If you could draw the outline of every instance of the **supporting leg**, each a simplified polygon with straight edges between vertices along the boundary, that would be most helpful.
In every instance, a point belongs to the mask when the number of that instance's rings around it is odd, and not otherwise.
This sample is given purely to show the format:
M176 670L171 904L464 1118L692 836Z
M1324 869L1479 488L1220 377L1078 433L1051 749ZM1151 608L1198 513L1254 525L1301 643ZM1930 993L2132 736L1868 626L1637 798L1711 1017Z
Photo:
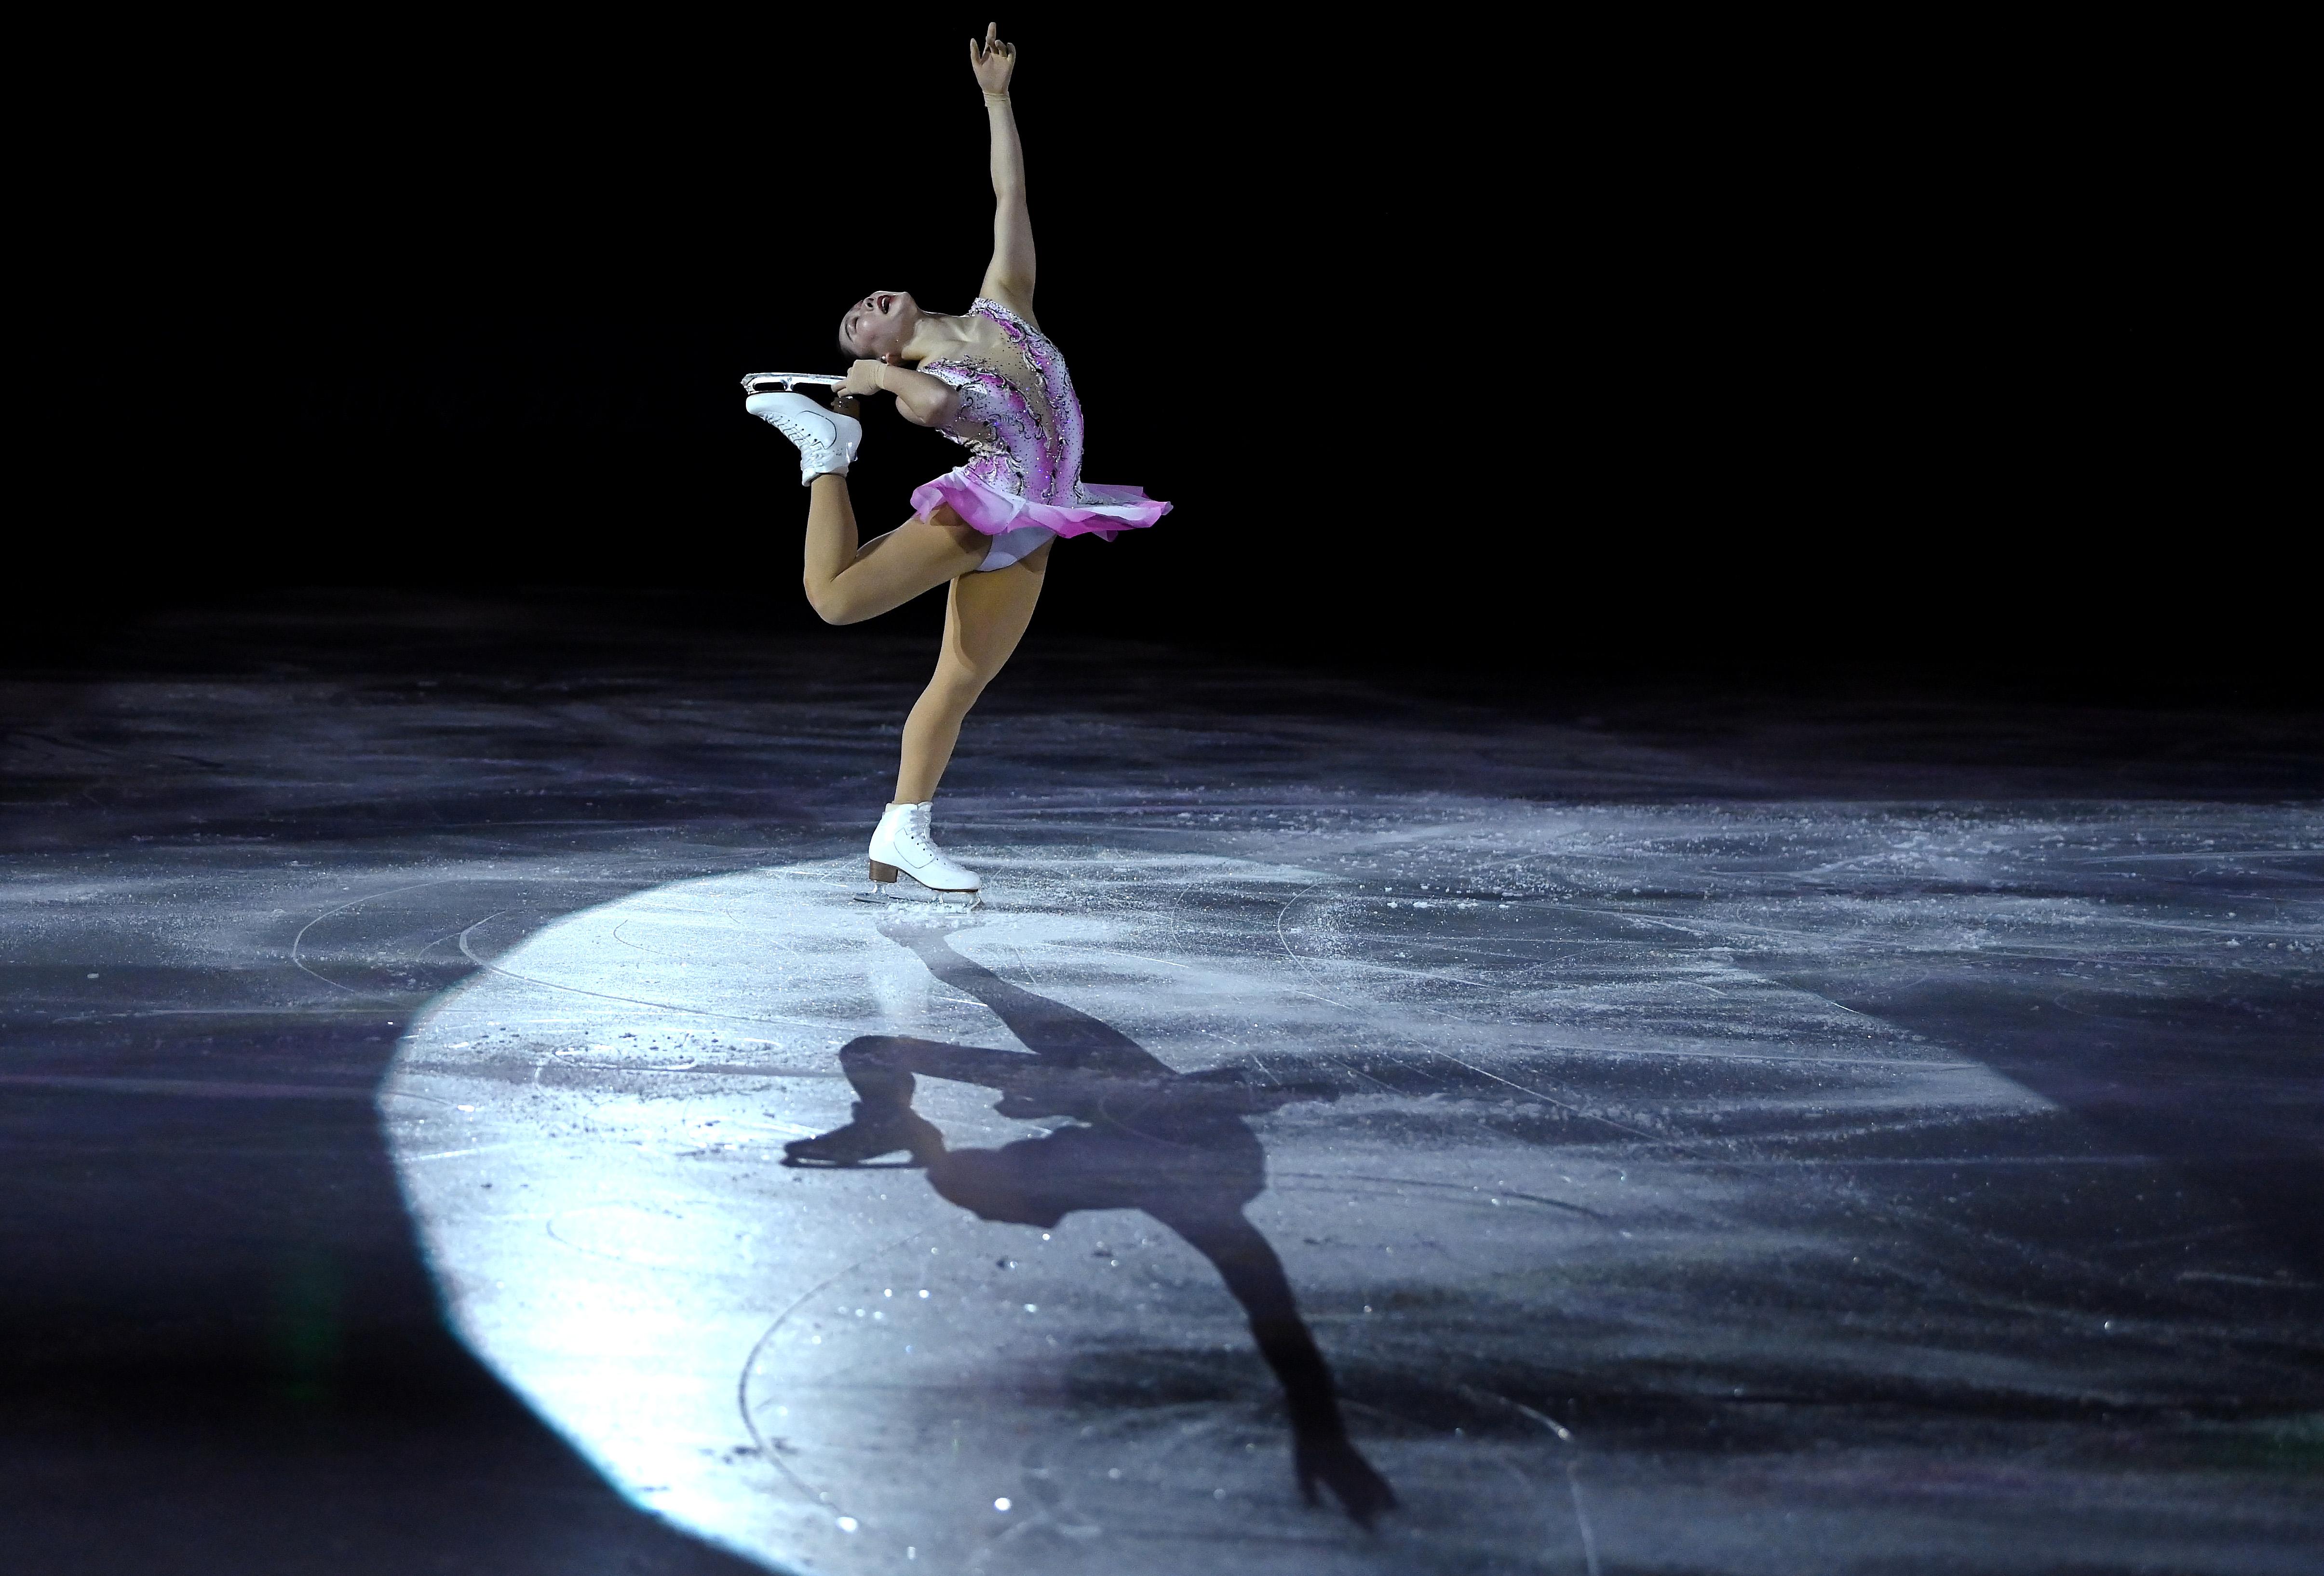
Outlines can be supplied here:
M959 954L941 932L908 922L883 925L883 935L915 953L935 977L990 1008L1046 1067L1100 1071L1132 1077L1175 1078L1175 1072L1110 1024L1065 1005L1025 990ZM964 1072L927 1065L924 1071L1001 1088L1003 1084ZM1003 1064L993 1064L994 1070L1017 1076Z
M955 578L949 594L943 644L935 674L906 721L894 803L917 804L931 801L956 744L962 723L987 685L1009 660L1027 628L1042 588L1052 542L1009 568Z

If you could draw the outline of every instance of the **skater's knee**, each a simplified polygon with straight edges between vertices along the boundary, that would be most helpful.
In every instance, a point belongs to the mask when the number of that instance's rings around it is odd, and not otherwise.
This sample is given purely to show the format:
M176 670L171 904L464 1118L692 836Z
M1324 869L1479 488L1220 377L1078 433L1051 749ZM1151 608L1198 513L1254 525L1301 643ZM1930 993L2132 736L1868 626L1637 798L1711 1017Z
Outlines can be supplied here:
M1004 662L980 659L975 654L948 645L941 655L930 687L954 699L964 707L973 703L1001 669Z
M856 1037L840 1050L843 1073L861 1097L878 1102L908 1103L916 1088L914 1077L902 1064L902 1041L894 1036L867 1036Z
M985 677L956 667L948 660L939 665L927 687L928 696L950 710L964 715L980 697L987 681Z
M893 1064L902 1042L897 1036L868 1035L855 1037L844 1046L839 1054L843 1066Z
M835 625L848 625L874 616L878 609L866 604L862 598L853 595L836 580L818 584L811 577L804 582L807 597L812 608L825 623Z

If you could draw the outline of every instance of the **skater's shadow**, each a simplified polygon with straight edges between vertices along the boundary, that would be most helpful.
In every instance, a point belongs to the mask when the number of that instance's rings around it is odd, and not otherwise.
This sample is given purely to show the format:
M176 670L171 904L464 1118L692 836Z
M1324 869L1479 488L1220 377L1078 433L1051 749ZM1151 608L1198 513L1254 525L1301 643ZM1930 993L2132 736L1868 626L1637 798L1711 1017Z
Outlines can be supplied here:
M1258 1347L1283 1386L1301 1491L1314 1503L1318 1483L1330 1487L1351 1518L1365 1525L1396 1501L1389 1487L1346 1439L1331 1373L1300 1314L1279 1258L1242 1211L1265 1187L1263 1149L1243 1118L1297 1101L1333 1098L1326 1085L1252 1085L1236 1068L1182 1076L1104 1022L1011 984L952 949L939 926L891 919L881 931L917 954L937 979L991 1008L1031 1054L972 1047L899 1036L862 1036L841 1049L842 1065L858 1097L852 1122L833 1133L788 1145L790 1166L852 1166L905 1150L942 1196L987 1220L1051 1228L1072 1211L1139 1209L1170 1229L1212 1262L1246 1313ZM917 1074L1001 1090L998 1112L1020 1119L1066 1116L1077 1124L995 1149L948 1149L940 1132L910 1108Z

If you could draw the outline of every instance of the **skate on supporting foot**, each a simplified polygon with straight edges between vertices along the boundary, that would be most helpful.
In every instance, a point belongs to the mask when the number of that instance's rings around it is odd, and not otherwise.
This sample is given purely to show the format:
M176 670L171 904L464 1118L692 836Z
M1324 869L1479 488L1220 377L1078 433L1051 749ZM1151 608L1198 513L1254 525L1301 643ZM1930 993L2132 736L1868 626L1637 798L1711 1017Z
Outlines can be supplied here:
M889 805L869 846L869 871L875 896L893 897L901 874L933 892L942 901L965 908L975 908L981 899L981 876L950 860L935 845L930 831L931 802Z
M913 1152L916 1161L923 1152L941 1152L941 1138L933 1127L905 1106L890 1103L872 1104L859 1101L852 1106L852 1120L846 1126L818 1137L793 1141L785 1146L786 1164L794 1166L852 1166L899 1150Z
M932 904L940 909L964 916L982 908L981 893L972 890L929 890L923 897L917 887L897 880L876 864L868 888L855 894L855 901L893 909L909 908L923 911Z
M845 475L859 447L862 433L861 423L852 416L828 410L807 395L784 392L752 394L746 401L746 411L772 424L800 449L802 485L821 475Z

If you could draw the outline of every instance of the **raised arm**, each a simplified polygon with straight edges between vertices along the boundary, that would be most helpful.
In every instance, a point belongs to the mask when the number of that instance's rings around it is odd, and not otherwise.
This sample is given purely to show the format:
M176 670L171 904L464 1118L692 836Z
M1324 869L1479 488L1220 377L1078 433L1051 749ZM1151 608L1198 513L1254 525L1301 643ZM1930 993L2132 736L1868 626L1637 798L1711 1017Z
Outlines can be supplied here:
M1182 1196L1178 1209L1147 1201L1141 1204L1215 1265L1231 1295L1244 1306L1257 1345L1282 1385L1295 1445L1295 1472L1305 1499L1314 1504L1318 1481L1331 1488L1351 1519L1365 1526L1397 1502L1392 1488L1347 1438L1332 1375L1299 1312L1280 1261L1265 1237L1237 1209L1191 1207Z
M1014 46L997 38L997 23L991 23L983 40L971 40L971 65L984 96L991 134L991 170L996 201L993 253L982 283L982 295L1003 304L1030 320L1036 274L1035 249L1027 200L1022 150L1008 91L1017 55Z

